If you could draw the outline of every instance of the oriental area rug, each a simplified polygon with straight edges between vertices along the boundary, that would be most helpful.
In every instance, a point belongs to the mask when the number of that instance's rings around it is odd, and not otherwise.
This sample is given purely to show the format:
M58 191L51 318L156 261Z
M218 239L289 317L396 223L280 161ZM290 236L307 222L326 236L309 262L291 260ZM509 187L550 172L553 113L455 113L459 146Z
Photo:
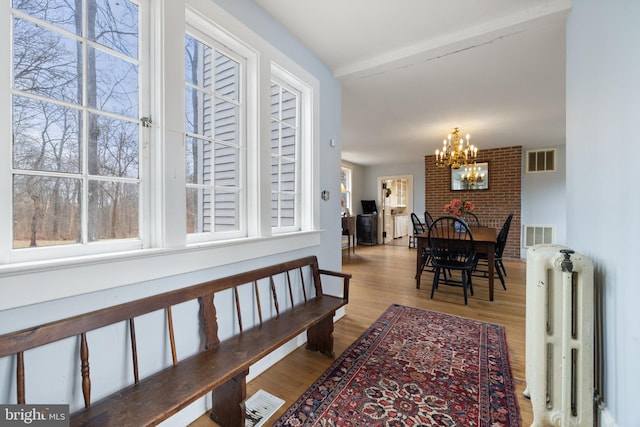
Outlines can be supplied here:
M504 327L497 325L400 305L391 305L370 328L339 357L332 365L285 413L274 425L282 426L522 426L509 363Z

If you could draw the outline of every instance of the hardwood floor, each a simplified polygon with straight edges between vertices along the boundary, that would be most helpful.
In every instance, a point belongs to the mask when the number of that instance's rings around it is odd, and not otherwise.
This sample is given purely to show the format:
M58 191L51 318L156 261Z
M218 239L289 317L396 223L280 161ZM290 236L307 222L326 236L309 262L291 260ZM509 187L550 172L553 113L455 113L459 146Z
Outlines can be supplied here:
M343 250L343 271L351 273L350 301L346 308L346 315L335 324L334 339L335 354L339 355L365 331L384 311L392 303L417 307L503 325L506 332L510 360L523 426L531 424L533 419L530 402L523 397L525 381L525 261L505 261L507 272L507 292L502 289L500 282L496 278L495 297L493 302L488 301L488 288L486 279L474 277L474 296L470 297L468 305L464 305L461 287L441 286L436 291L434 299L430 299L432 274L428 272L423 273L421 290L415 288L415 249L408 249L406 239L399 239L390 245L358 246L350 257ZM262 389L285 400L285 403L269 422L276 420L330 365L333 361L320 354L306 351L303 345L246 386L248 396ZM194 427L204 427L217 425L204 415L190 425Z

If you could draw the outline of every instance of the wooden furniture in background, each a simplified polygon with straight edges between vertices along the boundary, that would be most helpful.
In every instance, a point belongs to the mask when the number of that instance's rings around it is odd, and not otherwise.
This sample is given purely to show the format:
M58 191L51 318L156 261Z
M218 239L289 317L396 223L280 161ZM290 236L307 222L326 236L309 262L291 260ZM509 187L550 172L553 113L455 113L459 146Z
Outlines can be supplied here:
M341 218L342 226L342 235L347 237L347 252L350 257L350 248L353 247L353 252L355 255L356 237L356 216L344 216Z
M307 330L307 349L333 357L333 319L336 310L347 304L350 275L319 269L316 257L311 256L160 294L0 336L0 357L15 355L16 361L17 403L26 403L25 377L30 369L24 354L31 349L74 336L80 336L80 362L85 408L71 414L70 426L141 426L154 425L168 418L211 391L213 407L210 417L222 426L244 426L245 416L246 376L251 365L301 333ZM92 330L120 322L129 322L134 374L134 383L96 402L91 402L91 387L100 384L90 378L89 352ZM145 378L139 379L134 318L159 310L165 310L168 327L173 364ZM191 314L200 318L200 335L204 341L201 350L182 360L177 360L174 332L171 310L172 306L194 300L198 301L199 311ZM219 340L217 313L213 303L215 293L232 289L235 303L238 333L223 341ZM324 295L320 278L322 274L340 277L343 282L343 297ZM254 325L243 325L241 305L249 305L260 320ZM304 301L294 304L292 282L301 285ZM265 294L271 296L260 305L260 287L266 287ZM279 300L276 291L276 282L286 290ZM124 353L124 348L113 346L114 357ZM314 283L310 290L306 290L305 277ZM249 286L250 292L237 292L241 285ZM273 310L276 316L263 319ZM124 372L113 372L118 376L125 376Z
M357 216L357 239L358 245L369 245L369 246L378 244L378 214L363 214Z

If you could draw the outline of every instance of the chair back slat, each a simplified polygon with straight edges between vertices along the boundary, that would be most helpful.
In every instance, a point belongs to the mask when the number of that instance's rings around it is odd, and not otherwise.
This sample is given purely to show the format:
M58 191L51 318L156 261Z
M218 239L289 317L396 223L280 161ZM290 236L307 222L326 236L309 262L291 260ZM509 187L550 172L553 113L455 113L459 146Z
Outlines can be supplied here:
M202 325L203 325L202 330L204 334L204 339L205 343L204 346L205 350L211 350L216 348L221 344L218 335L218 327L216 315L216 310L214 302L214 293L210 293L199 297L198 300L200 307L200 314Z
M133 367L133 371L135 384L139 384L139 372L138 365L137 346L135 330L134 318L129 318L129 324L131 343L132 355Z
M243 326L242 319L241 310L238 291L237 287L233 287L234 293L234 295L236 311L238 322L239 331L242 333L243 331Z
M172 354L172 360L174 367L178 364L176 348L174 331L171 306L166 307L168 328L169 332L171 352Z
M292 288L290 274L288 270L286 273L286 275L287 281L290 299L291 307L295 306L294 305L293 293Z
M279 317L280 312L279 307L278 299L277 297L277 293L274 280L272 274L270 277L269 275L270 282L270 286L275 309L276 311L276 317Z
M89 363L89 352L87 340L85 332L81 333L80 353L81 367L82 385L82 389L85 406L87 408L90 406L91 402L90 396L91 392L90 368Z
M299 270L301 281L302 290L303 294L304 301L306 304L307 300L306 287L305 285L304 274L301 266L298 270Z
M21 352L17 353L16 380L17 388L17 404L25 404L25 384L24 377L25 373L24 368L24 354L21 350Z
M264 324L263 323L263 320L261 306L261 305L259 292L257 280L253 282L254 287L254 291L256 298L257 307L258 311L260 325Z

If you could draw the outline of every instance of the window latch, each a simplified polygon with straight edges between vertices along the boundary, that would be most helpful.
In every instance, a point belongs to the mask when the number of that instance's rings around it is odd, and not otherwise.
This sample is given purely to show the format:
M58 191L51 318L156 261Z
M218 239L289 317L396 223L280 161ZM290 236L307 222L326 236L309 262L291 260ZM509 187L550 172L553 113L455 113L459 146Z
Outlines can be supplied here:
M152 121L151 117L149 117L145 116L140 119L141 122L143 127L150 128L152 124Z

